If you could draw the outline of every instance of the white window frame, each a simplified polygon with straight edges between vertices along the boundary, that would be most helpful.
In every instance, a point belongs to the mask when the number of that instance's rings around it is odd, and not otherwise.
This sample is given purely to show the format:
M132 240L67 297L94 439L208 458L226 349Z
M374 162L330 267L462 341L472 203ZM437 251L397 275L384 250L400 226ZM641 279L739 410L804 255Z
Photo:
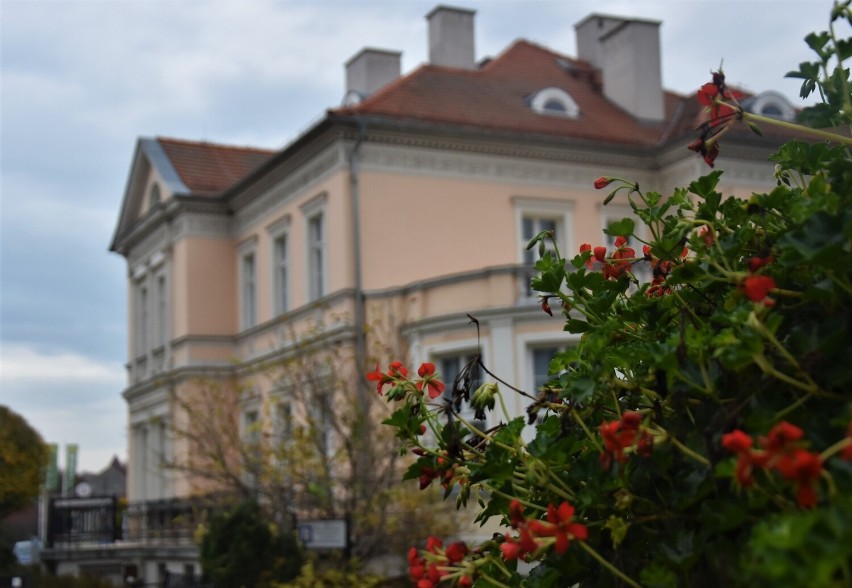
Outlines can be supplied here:
M283 314L291 309L291 289L290 285L292 281L291 262L292 239L290 234L291 218L289 214L267 227L271 245L271 264L273 312L275 316ZM279 243L283 240L285 247L283 260L279 254Z
M135 341L136 345L135 354L137 358L147 355L149 350L150 294L147 280L144 279L136 282L135 287Z
M307 202L300 207L304 218L305 242L306 298L310 303L318 300L328 294L328 238L327 193L323 192ZM318 243L312 243L312 224L316 219L320 219L321 234Z
M575 205L574 200L565 200L547 199L519 196L513 196L512 201L515 213L517 262L521 265L527 265L526 254L526 249L529 239L525 238L523 225L526 218L555 220L556 224L556 242L563 257L570 257L569 244L573 242L573 216ZM529 275L519 289L523 297L532 297L533 293L529 286ZM538 257L537 251L533 251L534 260Z
M532 109L537 113L541 114L575 119L579 117L580 111L579 107L576 102L565 90L555 87L547 87L540 90L532 97L531 104ZM556 110L548 108L547 105L553 101L559 104L563 110Z
M238 246L237 251L238 275L238 296L240 327L243 331L259 324L258 305L258 271L257 238L256 236L245 241ZM252 259L252 275L247 272L247 259Z

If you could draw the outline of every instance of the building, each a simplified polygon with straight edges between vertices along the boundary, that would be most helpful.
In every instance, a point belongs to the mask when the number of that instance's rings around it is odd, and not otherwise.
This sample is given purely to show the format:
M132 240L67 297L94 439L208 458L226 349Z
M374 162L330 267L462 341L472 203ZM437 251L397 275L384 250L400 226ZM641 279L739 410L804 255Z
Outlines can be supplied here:
M165 138L139 138L110 250L127 258L129 336L127 401L129 416L129 498L132 512L197 493L192 479L157 467L160 456L182 454L167 429L175 417L169 391L190 394L200 377L241 379L252 367L287 354L312 323L324 323L326 335L366 358L365 324L390 324L405 342L411 365L430 359L448 380L480 349L485 363L520 388L535 389L546 379L548 361L556 349L572 344L559 319L547 316L527 286L533 258L524 245L541 230L554 230L561 251L576 251L581 242L602 243L602 227L631 213L623 200L604 206L592 183L601 174L634 179L646 190L666 192L705 173L705 163L687 148L701 113L694 99L661 88L659 22L593 14L576 24L576 58L521 40L493 58L476 62L473 11L440 6L428 14L429 62L403 76L400 52L366 48L346 62L345 100L282 150L276 152ZM727 192L745 193L769 187L774 177L766 158L779 142L732 130L725 139L722 187ZM193 571L193 547L187 543L170 551L156 541L137 561L147 582L167 571ZM792 117L793 108L782 96L771 92L745 97L750 108L773 116ZM245 405L245 422L257 419L257 406ZM526 404L516 396L509 410L522 415ZM256 392L260 399L281 391L261 385ZM468 313L480 321L481 341L469 324Z

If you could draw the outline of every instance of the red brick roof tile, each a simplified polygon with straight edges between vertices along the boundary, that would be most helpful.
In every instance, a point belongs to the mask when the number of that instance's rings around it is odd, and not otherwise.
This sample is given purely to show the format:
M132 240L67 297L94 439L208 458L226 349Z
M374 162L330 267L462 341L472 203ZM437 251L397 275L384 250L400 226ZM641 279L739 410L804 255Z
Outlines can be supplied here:
M219 145L206 142L196 142L166 138L156 138L159 142L184 184L196 195L210 195L217 194L233 185L269 159L277 151L253 148Z
M598 72L585 62L564 56L524 40L518 40L500 55L479 69L472 70L426 65L386 86L357 105L331 111L336 114L361 114L466 126L513 132L552 135L638 146L655 144L672 132L672 123L678 124L682 110L678 107L687 98L668 92L664 93L666 119L660 123L650 123L637 119L604 97L600 85ZM557 87L568 93L579 106L580 114L576 119L536 113L529 107L529 99L538 91L548 87Z

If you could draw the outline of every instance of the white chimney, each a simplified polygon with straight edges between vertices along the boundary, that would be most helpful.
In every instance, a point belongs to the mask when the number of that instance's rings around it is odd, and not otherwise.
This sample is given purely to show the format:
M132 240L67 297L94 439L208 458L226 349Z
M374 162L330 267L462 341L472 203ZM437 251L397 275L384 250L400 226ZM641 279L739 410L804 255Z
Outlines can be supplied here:
M370 48L364 48L345 63L346 77L346 96L344 100L344 104L354 104L401 76L401 52Z
M659 28L660 21L634 19L593 14L575 25L578 58L585 60L601 70L604 95L637 118L655 121L664 120L664 100L662 88Z
M426 15L429 31L429 60L431 64L469 69L475 69L474 22L475 11L467 9L439 5Z

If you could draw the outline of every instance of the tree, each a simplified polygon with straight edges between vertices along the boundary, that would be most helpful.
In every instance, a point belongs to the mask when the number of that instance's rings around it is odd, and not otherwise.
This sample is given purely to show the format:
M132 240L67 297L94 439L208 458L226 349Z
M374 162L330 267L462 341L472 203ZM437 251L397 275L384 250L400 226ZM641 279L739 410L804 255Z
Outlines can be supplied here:
M29 426L25 419L5 406L0 405L0 520L13 513L32 504L37 497L41 489L49 456L49 450L39 434ZM10 546L0 535L0 569L5 569L16 562Z
M5 406L0 405L0 518L29 505L36 499L40 491L49 457L49 450L37 431L31 428L25 419Z
M292 532L280 532L271 525L256 502L248 501L237 506L234 510L214 516L201 544L200 561L205 577L217 586L256 588L270 587L276 582L286 582L298 576L302 564L303 556Z
M852 586L852 249L852 138L852 87L844 60L852 55L852 38L839 38L836 28L852 24L849 0L832 9L829 30L805 38L818 57L787 75L802 79L802 97L818 90L823 102L802 112L802 121L847 130L843 133L814 129L746 112L718 70L697 94L708 115L692 148L712 167L720 152L720 140L736 125L790 129L796 137L774 153L776 188L744 198L723 195L717 188L721 172L714 171L667 195L643 191L632 181L603 175L594 186L624 198L647 231L638 231L632 217L611 224L605 232L616 239L614 248L584 243L576 254L561 254L546 231L529 242L541 252L532 283L548 313L561 306L566 331L581 334L580 342L551 361L551 383L537 392L509 391L530 396L529 422L537 422L535 439L526 443L520 434L525 419L506 414L501 397L509 388L477 358L473 361L494 379L473 391L462 377L453 384L455 397L468 399L477 411L501 410L507 422L486 432L430 401L425 391L437 383L433 365L425 363L411 379L399 364L371 374L396 409L390 421L406 444L423 455L405 475L457 485L461 497L476 491L485 496L477 521L499 516L506 527L494 538L475 548L430 537L424 550L409 553L410 575L419 588L439 585L475 586ZM640 264L652 268L652 280L640 284L633 272ZM425 443L417 432L422 424L431 429L438 444ZM536 564L527 577L518 572L518 559ZM630 248L627 236L643 241L642 252Z
M350 526L351 556L362 561L388 552L403 556L406 545L424 531L445 534L454 532L457 525L450 509L433 493L419 494L411 482L400 482L401 467L408 465L396 452L391 430L377 425L389 412L373 391L364 392L363 367L358 365L350 345L329 343L325 332L319 328L290 338L298 343L283 358L267 363L236 379L197 382L191 390L175 390L172 396L176 412L189 418L176 418L171 431L175 440L185 448L163 462L165 468L185 474L198 483L196 491L225 493L239 500L255 500L268 518L283 530L291 530L295 519L345 519Z

